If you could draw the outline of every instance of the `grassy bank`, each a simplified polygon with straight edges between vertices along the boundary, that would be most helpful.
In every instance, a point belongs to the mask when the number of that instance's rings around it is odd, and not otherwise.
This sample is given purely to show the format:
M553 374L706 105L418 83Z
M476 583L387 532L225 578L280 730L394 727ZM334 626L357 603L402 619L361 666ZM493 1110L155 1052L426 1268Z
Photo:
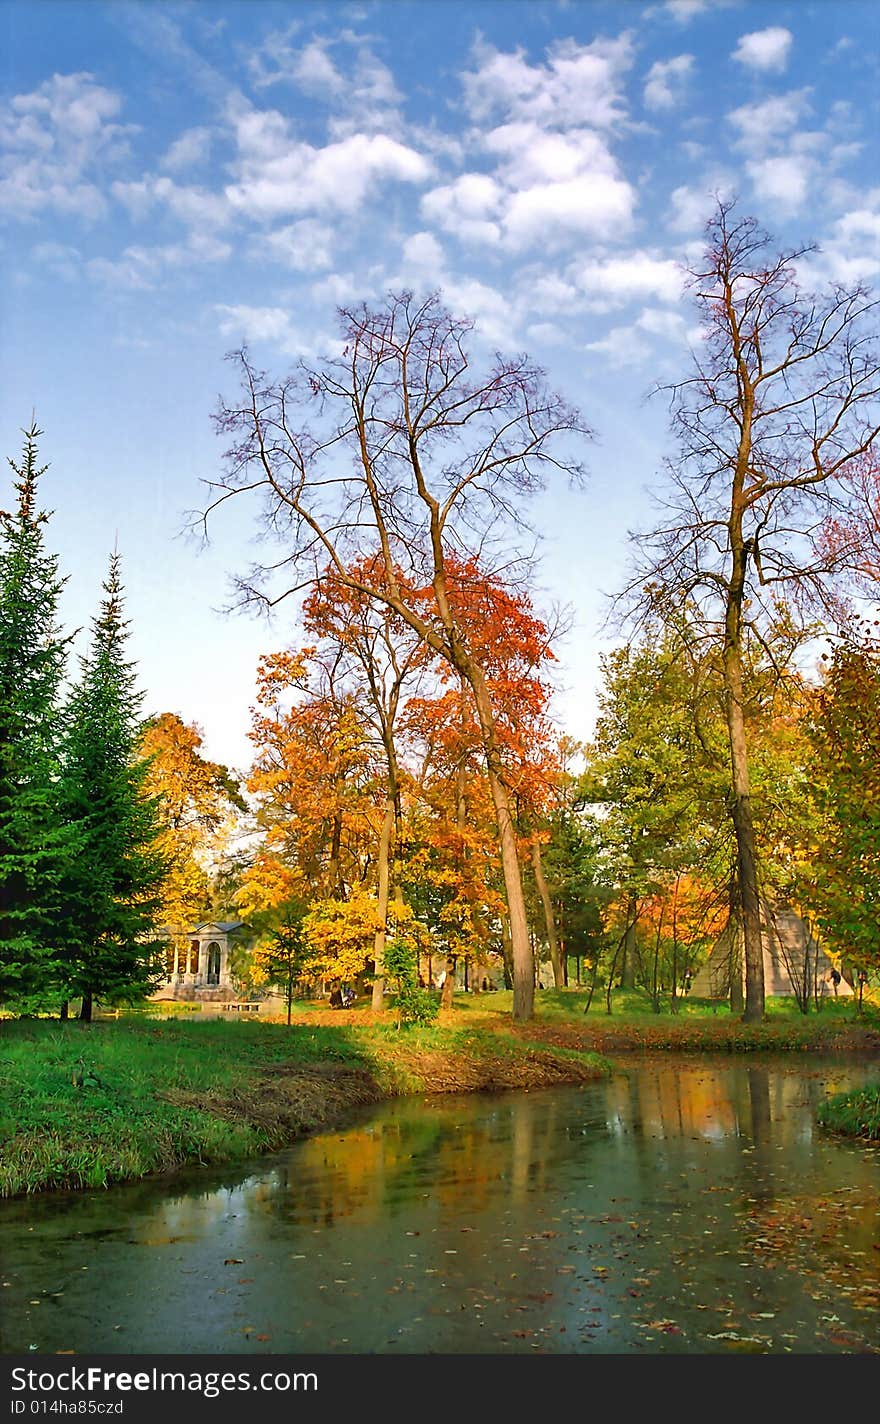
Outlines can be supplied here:
M873 1003L828 1002L820 1013L801 1015L792 1001L770 1000L765 1023L747 1027L725 1007L687 998L676 1013L654 1013L645 994L616 994L611 1016L600 1001L584 1015L585 991L547 991L537 994L535 1018L527 1025L512 1025L510 994L460 995L437 1027L397 1032L390 1013L378 1020L364 1006L340 1013L314 1005L305 1006L294 1024L199 1020L196 1014L160 1021L139 1015L103 1023L0 1020L0 1195L9 1196L56 1187L96 1187L174 1169L186 1163L235 1161L270 1150L339 1118L350 1108L395 1095L532 1088L588 1081L609 1071L607 1056L638 1051L880 1053L880 1012ZM824 1104L819 1121L834 1130L880 1139L880 1090L864 1089Z
M0 1195L9 1196L51 1188L100 1187L174 1169L186 1163L234 1161L271 1150L340 1117L350 1108L400 1094L488 1091L590 1081L609 1072L609 1065L596 1055L565 1045L531 1044L471 1022L398 1033L391 1021L321 1022L318 1014L291 1026L230 1022L155 1022L132 1020L91 1024L4 1020L0 1025Z

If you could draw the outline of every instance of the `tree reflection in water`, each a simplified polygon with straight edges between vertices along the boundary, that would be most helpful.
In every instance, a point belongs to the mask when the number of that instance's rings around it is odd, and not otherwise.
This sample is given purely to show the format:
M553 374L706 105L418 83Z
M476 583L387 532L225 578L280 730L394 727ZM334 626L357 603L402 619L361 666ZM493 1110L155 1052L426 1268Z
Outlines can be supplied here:
M240 1171L190 1173L171 1182L5 1203L3 1348L128 1353L410 1351L671 1353L879 1351L877 1148L829 1136L815 1127L815 1108L825 1094L878 1076L877 1064L806 1065L795 1060L692 1057L629 1059L604 1084L531 1093L395 1101Z

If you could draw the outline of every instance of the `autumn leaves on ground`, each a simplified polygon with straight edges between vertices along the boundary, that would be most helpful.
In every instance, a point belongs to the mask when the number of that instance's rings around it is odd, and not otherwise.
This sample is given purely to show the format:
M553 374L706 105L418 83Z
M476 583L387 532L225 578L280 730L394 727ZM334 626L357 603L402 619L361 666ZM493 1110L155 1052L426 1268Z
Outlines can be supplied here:
M282 1146L307 1132L341 1121L349 1111L389 1096L540 1088L553 1085L587 1083L612 1072L614 1051L672 1049L853 1051L880 1049L880 1015L870 1007L858 1018L853 1009L806 1018L781 1010L760 1027L748 1028L723 1011L656 1016L646 1012L583 1016L581 994L546 993L532 1023L512 1028L506 994L461 999L435 1026L399 1031L393 1011L303 1009L293 1024L161 1021L134 1018L85 1026L9 1020L0 1024L5 1109L0 1194L8 1196L52 1188L100 1187L191 1164L240 1160ZM873 1113L873 1135L880 1135L876 1100L865 1098L862 1111Z

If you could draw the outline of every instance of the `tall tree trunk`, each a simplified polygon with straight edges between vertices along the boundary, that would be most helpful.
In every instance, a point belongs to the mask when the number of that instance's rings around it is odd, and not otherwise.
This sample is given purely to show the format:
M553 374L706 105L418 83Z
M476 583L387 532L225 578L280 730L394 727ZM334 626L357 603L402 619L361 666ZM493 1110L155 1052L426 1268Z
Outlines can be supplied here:
M506 915L502 914L501 919L503 972L505 989L513 989L513 962L509 921Z
M723 298L732 344L740 396L739 436L727 528L731 563L726 595L723 661L725 692L725 711L729 738L732 784L731 811L737 849L737 873L745 962L746 998L743 1022L762 1022L764 1015L764 981L756 848L751 809L747 738L745 725L742 658L743 646L743 608L748 561L753 552L752 541L743 537L743 518L747 506L746 491L753 455L752 441L755 412L755 390L743 349L742 335L730 275L724 273Z
M508 909L513 975L513 1019L519 1021L529 1021L533 1015L534 999L534 968L514 823L507 790L495 766L489 765L488 776L498 829L502 865Z
M743 936L745 965L745 1007L742 1020L747 1023L762 1022L765 1009L762 942L754 828L752 819L749 774L744 714L739 610L731 606L727 620L728 628L724 662L726 697L726 714L730 745L732 785L731 814L735 833L738 895Z
M374 972L371 1007L374 1012L381 1012L384 1006L384 982L383 973L390 886L390 850L395 821L395 790L389 786L379 843L377 873L378 879L377 890L379 925L374 938Z
M543 869L540 844L536 839L532 844L531 852L535 880L542 906L555 985L557 989L564 987L564 973L556 933L552 903Z
M341 878L341 851L342 829L342 815L340 810L334 815L331 843L330 858L328 868L328 877L331 896L341 899L344 893L344 888ZM337 794L341 796L341 786L337 785Z
M729 914L730 936L729 963L729 996L731 1012L741 1014L744 1008L741 918L739 909L738 884L736 873L731 876L729 891Z
M638 898L633 892L628 898L626 914L627 918L626 927L622 950L623 956L621 971L621 989L631 989L635 988L636 969L638 954L636 931L638 920Z
M80 1011L78 1017L80 1021L87 1022L91 1022L92 1018L93 1002L93 996L91 991L86 991L82 997Z
M534 1014L534 968L512 806L504 778L491 701L482 671L467 659L461 669L473 691L485 753L488 779L495 812L509 921L513 976L513 1019L519 1021L529 1021Z

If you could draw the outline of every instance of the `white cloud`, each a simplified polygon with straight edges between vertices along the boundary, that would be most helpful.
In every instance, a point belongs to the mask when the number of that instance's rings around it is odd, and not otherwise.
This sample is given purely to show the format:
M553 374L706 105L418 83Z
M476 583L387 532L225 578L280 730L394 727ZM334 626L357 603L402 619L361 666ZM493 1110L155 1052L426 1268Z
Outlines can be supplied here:
M628 32L613 40L600 38L585 46L568 39L550 48L546 64L530 65L521 49L507 53L481 43L476 49L476 67L463 76L466 102L471 118L479 123L496 114L514 120L532 121L544 127L566 127L588 125L605 128L616 124L626 113L621 81L632 60L632 40Z
M771 26L766 29L745 34L740 39L736 49L732 52L732 59L750 68L766 72L772 71L781 72L786 67L793 36L789 30L781 26Z
M619 170L604 138L591 129L573 128L563 133L543 129L535 123L519 121L498 127L486 134L482 144L489 152L499 154L502 160L498 170L499 177L512 188L523 188L536 183L566 181L588 173L602 173L613 177Z
M850 286L861 282L876 282L880 269L880 188L864 193L864 205L849 210L836 220L830 239L825 242L813 264L823 276Z
M135 129L114 122L121 109L120 96L96 82L90 73L55 75L30 93L17 95L0 107L0 146L5 152L0 165L0 209L8 215L27 217L50 211L92 219L103 215L106 205L101 185L104 166L113 164L128 153L127 137Z
M332 228L314 219L303 219L265 234L261 241L261 247L276 261L296 271L318 271L333 266L334 233Z
M250 57L249 66L257 89L287 83L330 108L330 132L337 138L356 131L399 133L401 97L390 70L373 52L365 38L351 31L344 30L331 36L315 36L304 42L293 42L301 27L296 21L284 31L270 33L260 49Z
M211 131L204 127L196 127L185 131L170 146L160 162L160 167L168 171L177 172L194 166L206 159L209 153L212 139Z
M308 354L310 350L309 344L294 327L289 312L284 308L241 305L217 305L215 309L220 316L219 327L221 333L239 343L259 342L269 344L286 354Z
M466 242L498 243L502 232L498 221L505 191L491 176L478 173L465 173L450 184L431 190L422 197L421 207L424 217Z
M670 109L681 101L684 95L684 84L693 67L694 57L690 54L683 54L667 61L658 61L653 64L647 75L644 88L644 101L647 107L653 109Z
M179 185L168 176L149 176L133 182L117 182L112 185L112 193L127 209L134 219L142 218L156 205L163 205L183 224L197 228L221 226L229 222L232 215L228 201L224 196L199 187Z
M700 185L683 185L673 190L670 199L667 221L670 227L679 231L690 232L703 229L715 210L718 199L726 200L734 196L735 185L729 177L723 174L716 174Z
M479 337L485 341L507 349L514 343L518 317L509 295L476 279L464 277L445 276L442 293L445 304L458 315L472 318L476 324Z
M678 313L646 307L634 323L612 328L602 340L586 344L586 350L600 355L616 368L640 366L649 360L656 363L658 342L678 353L689 341L689 332L684 318Z
M746 166L756 197L792 213L798 211L802 207L807 195L812 166L809 159L802 155L791 154L764 158L748 162Z
M257 111L246 109L234 116L240 155L238 180L226 188L226 195L235 209L260 220L290 213L352 213L360 207L370 191L387 181L422 183L429 179L432 169L428 160L415 150L386 135L357 133L320 147L292 139L287 122L277 111Z
M593 173L564 182L539 184L512 194L504 219L505 236L510 245L517 249L539 242L552 249L574 235L611 239L620 235L631 224L635 193L627 181L602 173Z
M89 276L103 285L115 288L131 290L152 290L162 281L169 270L226 260L232 253L232 246L207 233L192 233L185 242L152 246L131 245L124 249L120 257L114 259L102 258L93 259L86 264Z
M638 250L626 256L588 261L571 266L570 276L580 289L592 298L598 298L602 304L621 304L631 300L653 298L660 301L677 302L682 296L683 276L677 264L669 259L656 257Z
M432 233L423 231L413 234L405 240L402 251L403 269L422 280L427 279L430 284L437 280L445 265L445 255L442 247Z
M664 9L676 22L684 24L688 22L697 15L703 13L710 8L711 0L666 0Z
M810 110L809 89L803 88L772 97L758 104L746 104L728 113L727 118L739 132L738 142L743 148L756 153L765 152L782 138L790 134Z

